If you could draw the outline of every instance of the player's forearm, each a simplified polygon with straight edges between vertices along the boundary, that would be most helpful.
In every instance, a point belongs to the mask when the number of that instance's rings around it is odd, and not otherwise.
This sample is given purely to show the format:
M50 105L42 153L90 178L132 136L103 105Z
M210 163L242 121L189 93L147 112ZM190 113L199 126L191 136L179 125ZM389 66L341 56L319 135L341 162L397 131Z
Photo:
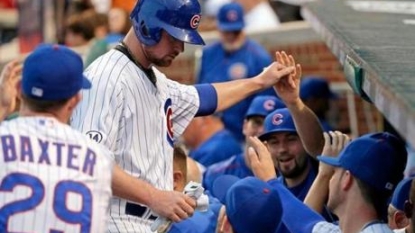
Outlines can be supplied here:
M113 173L112 186L113 195L128 200L146 205L150 204L152 193L155 189L152 185L140 179L134 177L128 174L124 171L117 165L115 165Z
M281 202L283 209L283 213L282 220L290 232L303 233L312 233L315 225L320 222L324 222L323 217L311 209L303 203L298 199L276 179L272 179L267 182L269 184L276 190L277 190L280 196ZM301 224L298 223L301 221Z
M216 83L212 84L216 90L218 102L216 111L221 111L226 109L232 106L240 101L257 92L265 88L265 86L259 82L254 78L244 79L227 82L220 83Z
M307 194L307 195L304 201L305 204L315 211L321 214L323 211L325 203L328 197L328 192L329 192L328 188L329 182L331 175L322 174L318 174Z
M297 132L300 137L305 149L311 156L315 157L321 154L323 149L324 145L323 131L318 118L299 98L295 103L288 104L286 103L288 109L289 109L294 121Z

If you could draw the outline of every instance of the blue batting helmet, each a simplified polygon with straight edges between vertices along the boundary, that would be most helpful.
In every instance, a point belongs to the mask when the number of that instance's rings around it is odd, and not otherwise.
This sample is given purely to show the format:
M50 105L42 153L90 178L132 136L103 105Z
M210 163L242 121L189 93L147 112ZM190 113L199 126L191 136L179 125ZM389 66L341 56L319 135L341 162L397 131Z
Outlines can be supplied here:
M145 45L150 46L157 44L160 40L162 30L164 30L169 34L175 38L186 43L202 45L205 44L202 38L197 31L198 26L201 18L201 10L198 0L139 0L130 15L135 32L139 40Z

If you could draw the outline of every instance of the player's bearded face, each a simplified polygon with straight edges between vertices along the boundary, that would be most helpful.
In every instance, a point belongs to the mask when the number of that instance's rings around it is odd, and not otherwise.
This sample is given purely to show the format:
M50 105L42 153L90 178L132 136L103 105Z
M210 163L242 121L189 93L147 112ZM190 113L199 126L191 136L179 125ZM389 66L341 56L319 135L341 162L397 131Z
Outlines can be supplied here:
M241 48L245 41L245 33L244 35L243 31L230 31L228 32L220 32L221 40L222 40L222 44L225 50L230 52L235 51Z
M308 156L303 147L300 139L297 134L291 133L278 133L271 136L267 142L269 150L273 158L274 164L280 173L286 178L295 178L303 174L306 170L308 166Z
M161 39L159 43L154 46L144 47L147 59L153 64L157 66L165 67L170 66L172 62L180 53L184 51L184 42L181 41L169 35L167 32L163 31Z

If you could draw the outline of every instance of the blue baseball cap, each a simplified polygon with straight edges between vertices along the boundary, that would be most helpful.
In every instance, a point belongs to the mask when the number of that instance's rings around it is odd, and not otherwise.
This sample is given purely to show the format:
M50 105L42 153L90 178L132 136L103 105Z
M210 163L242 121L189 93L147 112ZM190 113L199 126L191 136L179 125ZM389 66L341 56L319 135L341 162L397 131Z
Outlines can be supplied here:
M76 53L67 47L62 45L42 44L37 47L24 61L22 75L22 90L25 95L32 98L43 100L62 100L67 99L77 94L82 89L88 89L92 86L83 74L83 63L81 57Z
M280 108L282 109L278 109L267 115L264 122L264 133L258 137L260 138L259 139L263 141L268 139L270 135L280 132L290 132L297 133L292 117L288 109L286 108Z
M335 167L340 167L350 171L352 175L359 179L368 185L380 191L392 191L398 183L398 182L402 180L407 158L407 153L404 141L389 133L386 132L382 133L374 133L364 135L354 140L341 151L338 157L318 156L318 159L322 162Z
M272 188L269 184L254 177L248 177L241 179L232 175L223 175L216 179L213 186L215 193L221 193L219 200L224 200L224 204L226 207L226 214L235 232L242 233L251 233L255 232L268 233L274 233L280 225L283 211L281 201L278 192Z
M308 76L301 80L300 87L300 98L304 100L314 97L315 98L319 98L336 99L337 95L331 91L328 82L325 78L321 77L312 76Z
M406 201L409 200L409 195L413 178L412 176L411 178L407 178L400 181L396 187L392 196L391 205L398 210L404 212L405 210L404 206Z
M284 103L281 100L274 96L270 95L266 95L262 96L258 96L253 99L246 113L245 118L248 118L254 116L260 116L265 117L271 112L275 110L275 109L284 108L286 107Z
M244 20L244 12L242 6L238 3L234 2L223 5L220 9L217 17L218 23L218 28L222 31L238 31L243 29L245 25Z

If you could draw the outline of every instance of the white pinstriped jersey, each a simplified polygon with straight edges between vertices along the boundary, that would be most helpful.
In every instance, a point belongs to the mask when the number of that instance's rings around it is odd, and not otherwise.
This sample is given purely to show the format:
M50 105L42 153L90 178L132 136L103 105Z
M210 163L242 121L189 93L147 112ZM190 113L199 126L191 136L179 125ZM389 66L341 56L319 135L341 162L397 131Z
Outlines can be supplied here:
M108 150L90 140L84 135L50 117L21 117L0 124L0 232L62 233L101 233L106 232L107 214L111 192L111 184L113 159Z
M313 228L312 233L340 233L342 232L339 226L331 223L322 221L322 222L317 223ZM361 229L359 233L393 233L393 231L389 228L387 224L381 223L375 223L369 225L363 229Z
M132 176L143 179L157 188L164 190L173 190L173 151L172 142L183 133L188 124L195 115L199 107L199 97L195 87L180 84L166 78L163 74L153 67L157 80L156 86L145 76L144 72L140 69L122 53L116 50L112 50L99 58L86 69L85 74L92 83L92 89L83 91L83 99L75 111L71 122L72 126L87 134L92 138L108 147L114 153L116 163ZM110 221L109 232L151 232L150 227L151 221L146 219L150 214L148 210L142 218L125 214L126 200L113 197L110 212Z

